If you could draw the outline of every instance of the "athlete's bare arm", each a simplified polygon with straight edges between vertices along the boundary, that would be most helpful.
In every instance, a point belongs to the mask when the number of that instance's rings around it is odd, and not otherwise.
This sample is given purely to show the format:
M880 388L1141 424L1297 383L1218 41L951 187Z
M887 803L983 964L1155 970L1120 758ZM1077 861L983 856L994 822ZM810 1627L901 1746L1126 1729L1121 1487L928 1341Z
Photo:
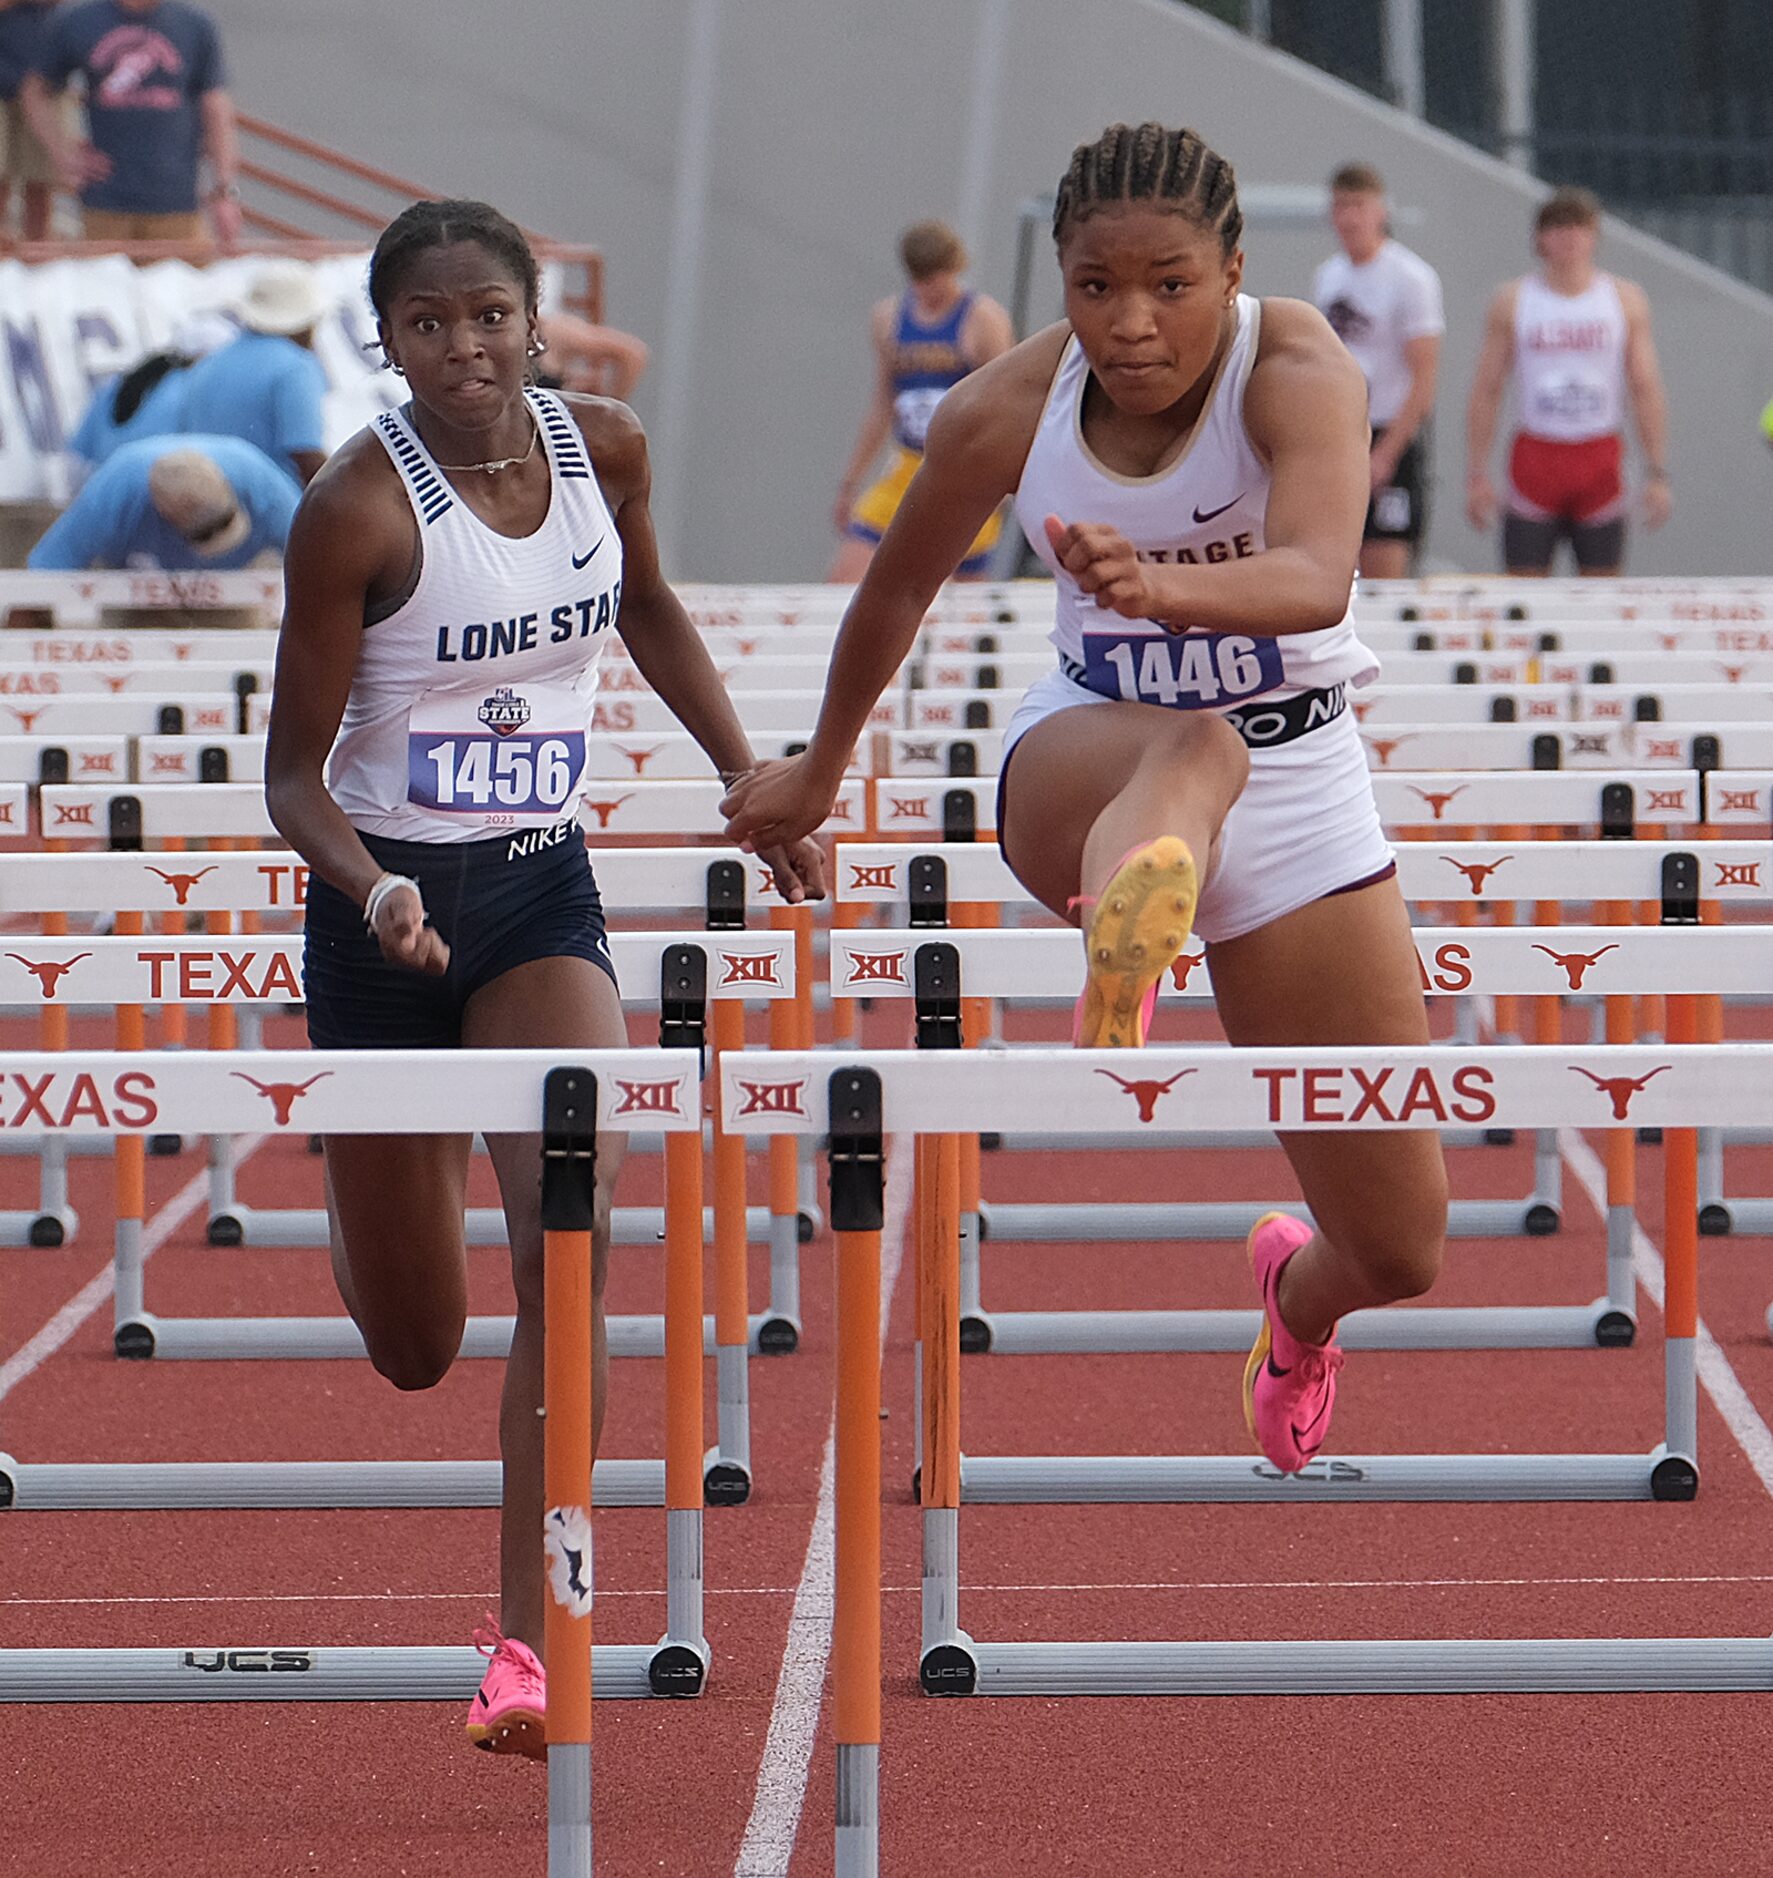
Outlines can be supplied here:
M1488 468L1503 391L1513 363L1515 311L1518 282L1508 282L1495 292L1487 309L1484 334L1467 406L1467 514L1474 528L1487 529L1494 520L1497 503Z
M1006 309L988 295L976 294L961 336L963 354L971 370L975 370L1011 349L1015 342L1013 324Z
M1252 441L1271 466L1271 484L1264 526L1266 553L1216 564L1159 566L1140 562L1119 530L1073 518L1048 518L1048 540L1069 572L1105 609L1182 630L1190 626L1271 636L1325 629L1345 617L1352 590L1369 493L1367 394L1363 374L1320 313L1302 300L1264 300L1259 352L1245 391L1244 420Z
M339 451L307 488L296 514L285 553L285 602L265 756L265 795L271 822L314 871L361 905L383 871L325 787L324 769L345 709L363 638L366 604L403 590L417 549L417 531L398 474L373 436L363 431ZM449 950L435 930L425 925L417 894L392 894L376 925L383 953L394 963L429 972L442 972Z
M840 535L847 529L856 494L893 427L894 326L898 301L889 298L876 303L870 314L870 335L874 361L874 380L869 403L861 421L852 452L838 489L833 521Z
M751 744L703 639L663 575L650 512L650 461L644 429L627 405L601 398L567 397L567 403L581 429L624 550L622 592L617 627L642 677L702 747L717 771L727 776L748 772L756 764ZM790 902L823 897L822 855L810 841L790 852L768 852L779 892Z
M823 820L874 705L903 662L937 590L964 558L982 524L1018 484L1069 329L1060 324L1028 339L958 383L936 406L921 464L844 616L834 647L819 722L804 756L763 766L731 792L723 805L730 835L750 846L803 834Z
M1667 468L1668 420L1666 394L1651 329L1650 311L1646 294L1637 283L1615 279L1627 323L1624 363L1625 384L1635 427L1645 461L1644 518L1649 529L1659 528L1668 518L1672 504Z

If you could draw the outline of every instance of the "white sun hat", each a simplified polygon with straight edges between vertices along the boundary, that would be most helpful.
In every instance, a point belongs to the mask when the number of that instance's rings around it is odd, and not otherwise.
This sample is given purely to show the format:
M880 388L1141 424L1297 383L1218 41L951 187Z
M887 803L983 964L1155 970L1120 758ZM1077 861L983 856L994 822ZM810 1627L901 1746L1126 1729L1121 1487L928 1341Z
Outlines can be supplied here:
M311 329L330 309L332 304L307 265L295 260L273 260L258 272L236 310L243 325L257 333L278 336L291 336Z

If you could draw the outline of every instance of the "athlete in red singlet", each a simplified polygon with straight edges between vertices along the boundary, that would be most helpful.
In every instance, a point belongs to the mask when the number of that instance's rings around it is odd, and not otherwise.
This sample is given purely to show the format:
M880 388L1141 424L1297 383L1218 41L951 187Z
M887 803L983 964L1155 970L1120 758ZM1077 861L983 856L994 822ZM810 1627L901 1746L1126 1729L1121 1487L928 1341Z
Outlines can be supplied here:
M1541 271L1504 284L1493 297L1468 407L1468 514L1475 528L1488 529L1498 506L1487 468L1504 384L1513 371L1520 423L1510 449L1508 490L1503 505L1503 560L1510 575L1548 575L1559 540L1567 537L1582 575L1616 576L1623 561L1627 496L1623 478L1623 406L1628 402L1644 458L1643 519L1654 530L1670 513L1666 398L1653 344L1647 299L1640 287L1596 268L1600 205L1588 190L1562 187L1541 206L1534 226Z

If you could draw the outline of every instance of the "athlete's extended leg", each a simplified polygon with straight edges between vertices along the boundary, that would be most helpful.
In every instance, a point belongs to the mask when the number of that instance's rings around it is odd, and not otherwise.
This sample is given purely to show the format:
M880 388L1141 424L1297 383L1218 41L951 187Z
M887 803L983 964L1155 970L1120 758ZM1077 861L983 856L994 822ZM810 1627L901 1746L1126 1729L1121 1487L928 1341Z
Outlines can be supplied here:
M1054 911L1086 920L1087 984L1078 1012L1077 1041L1084 1046L1125 1047L1143 1043L1158 980L1186 942L1200 886L1221 826L1248 773L1248 754L1234 730L1215 715L1184 718L1156 707L1120 703L1066 709L1032 727L1015 747L1005 792L1006 858L1030 890Z
M517 1316L501 1401L500 1436L504 1483L501 1529L501 1622L504 1633L541 1653L543 1622L543 1432L541 1419L543 1366L543 1236L541 1220L539 1138L526 1135L492 1137L488 1144L500 1185L510 1241ZM627 1047L627 1033L615 987L607 973L581 957L554 957L529 961L501 974L469 997L463 1020L464 1047L509 1049L543 1047L562 1050ZM608 1254L610 1194L626 1148L625 1135L600 1135L597 1144L597 1197L593 1243L593 1447L595 1452L606 1397L607 1359L603 1296Z
M1316 1224L1315 1233L1287 1219L1261 1223L1251 1235L1250 1252L1265 1307L1264 1325L1245 1372L1245 1406L1252 1433L1273 1464L1292 1472L1314 1458L1327 1432L1340 1354L1330 1343L1338 1320L1351 1310L1389 1303L1427 1290L1440 1269L1447 1214L1447 1188L1441 1141L1433 1131L1282 1134L1282 1139ZM1425 1045L1430 1034L1407 912L1394 879L1323 898L1249 935L1208 948L1217 1004L1227 1035L1237 1047Z
M1062 710L1034 725L1014 746L1004 799L1005 859L1029 891L1053 912L1082 924L1078 901L1095 901L1122 859L1139 843L1166 835L1182 840L1208 873L1220 827L1248 777L1248 753L1237 733L1216 714L1172 712L1156 706L1120 702Z

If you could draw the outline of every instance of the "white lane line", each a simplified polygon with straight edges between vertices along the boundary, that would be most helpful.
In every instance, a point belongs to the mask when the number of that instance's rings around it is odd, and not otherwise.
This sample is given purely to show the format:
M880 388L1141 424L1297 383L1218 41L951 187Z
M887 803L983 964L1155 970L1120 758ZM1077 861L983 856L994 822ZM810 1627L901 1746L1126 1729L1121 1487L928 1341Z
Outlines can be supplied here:
M786 1878L797 1835L815 1742L832 1639L835 1542L835 1415L824 1445L812 1530L789 1621L787 1638L749 1817L734 1868L735 1878ZM883 1352L889 1327L891 1303L903 1261L914 1158L910 1136L895 1137L889 1156L884 1204L880 1321Z
M968 1594L1010 1593L1052 1595L1143 1593L1382 1591L1437 1589L1527 1589L1760 1585L1773 1583L1773 1573L1414 1578L1345 1580L1201 1581L1131 1581L1099 1583L966 1584ZM466 1603L497 1597L493 1591L419 1594L259 1594L52 1598L0 1597L0 1608L204 1606L238 1608L266 1606L378 1603L403 1604ZM786 1599L795 1595L796 1587L707 1587L707 1597ZM665 1592L638 1589L600 1592L600 1597L665 1603ZM921 1596L921 1585L883 1586L884 1596Z
M66 1344L101 1306L115 1294L115 1265L108 1261L41 1329L0 1366L0 1401ZM207 1196L208 1172L200 1170L146 1222L143 1235L143 1263L176 1231ZM236 1164L242 1165L267 1137L259 1135L241 1139Z
M1696 1353L1698 1379L1768 1493L1773 1496L1773 1435L1702 1318L1697 1324ZM1604 1223L1607 1215L1605 1173L1602 1163L1576 1131L1559 1130L1560 1154ZM1660 1252L1634 1223L1632 1246L1634 1275L1660 1312L1665 1305L1665 1269Z

